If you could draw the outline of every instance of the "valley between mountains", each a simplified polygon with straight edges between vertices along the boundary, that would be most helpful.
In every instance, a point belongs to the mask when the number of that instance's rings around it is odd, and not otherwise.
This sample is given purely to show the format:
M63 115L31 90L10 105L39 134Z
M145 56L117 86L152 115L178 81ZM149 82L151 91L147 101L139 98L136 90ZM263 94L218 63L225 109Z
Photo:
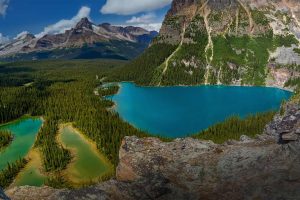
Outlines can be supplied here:
M0 171L0 186L6 188L0 198L17 200L120 199L124 200L153 199L165 200L174 199L240 200L244 199L255 200L300 199L300 121L300 3L296 0L173 0L159 33L149 31L136 27L119 27L104 23L97 26L84 17L74 28L61 34L49 35L38 38L30 34L26 34L0 46L0 95L0 123L4 124L25 116L36 116L43 117L43 121L34 141L29 149L38 154L39 168L36 173L43 176L41 187L13 185L19 174L26 172L31 161L28 156L23 156ZM145 131L129 122L115 109L118 105L108 98L118 93L128 98L133 104L126 104L124 109L133 109L142 100L130 100L134 95L132 90L125 94L119 91L118 82L128 82L136 84L143 93L147 90L183 88L188 90L196 85L207 90L211 87L221 88L226 86L269 87L292 92L292 96L275 109L242 117L234 113L226 119L185 138L170 138ZM88 174L98 173L94 178L84 177L83 183L75 166L91 170L98 162L104 170L84 171ZM0 131L4 142L3 149L7 150L14 141L13 131ZM229 101L225 97L213 99L236 106L242 98ZM177 100L189 100L186 96L175 93ZM254 96L253 101L258 102L262 101L261 94ZM198 104L202 104L207 95L195 100ZM176 105L172 99L172 94L168 93L171 103L180 108L185 105ZM142 111L153 110L148 102ZM176 116L183 117L189 113L177 112ZM90 157L97 157L97 162L86 161ZM146 99L153 101L156 96L150 94ZM162 113L166 110L162 108L151 115ZM81 152L89 152L89 156L79 156ZM191 106L190 112L197 111L196 106ZM169 123L176 128L180 123ZM213 112L205 111L207 116ZM159 123L165 123L162 117ZM63 129L65 123L69 129ZM217 105L210 105L213 110ZM230 106L223 104L224 109ZM186 121L186 127L190 121Z

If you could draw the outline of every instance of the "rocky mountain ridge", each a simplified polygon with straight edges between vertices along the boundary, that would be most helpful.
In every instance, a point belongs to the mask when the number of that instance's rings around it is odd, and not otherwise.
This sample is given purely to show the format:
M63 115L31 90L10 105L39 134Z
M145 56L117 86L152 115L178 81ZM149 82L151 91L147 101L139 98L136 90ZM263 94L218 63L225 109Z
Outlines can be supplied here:
M264 133L253 139L244 136L238 141L229 141L221 145L215 144L210 141L203 141L190 138L178 139L171 142L163 142L156 138L148 138L140 139L136 137L125 137L120 150L120 161L116 173L116 178L97 185L76 190L65 189L61 190L48 187L37 188L33 187L21 187L7 189L6 194L13 200L29 199L33 200L84 199L168 199L205 199L209 200L222 199L226 200L255 199L298 199L300 195L299 189L300 183L300 106L289 102L285 108L285 112L277 115L271 123L267 125Z
M300 9L299 2L295 0L265 0L261 1L253 0L174 0L170 9L166 16L159 34L152 44L153 47L160 44L172 45L175 46L173 52L153 69L148 82L143 84L160 85L183 85L206 84L245 85L265 85L283 88L294 88L293 85L285 85L292 79L299 79L300 53L299 49L300 31Z
M97 44L109 44L113 41L123 43L129 43L128 46L132 43L133 44L138 44L143 47L142 49L146 48L151 41L157 34L155 31L148 31L144 29L137 27L130 26L126 27L113 26L107 23L96 25L90 22L88 18L84 18L77 23L75 27L70 30L68 30L61 34L47 34L40 38L37 38L33 35L29 33L25 33L16 38L8 43L0 45L0 59L6 58L13 57L17 55L43 52L59 50L77 49L89 47L97 49ZM138 51L141 52L141 50L137 47ZM111 45L112 50L114 45ZM63 54L62 52L59 53Z

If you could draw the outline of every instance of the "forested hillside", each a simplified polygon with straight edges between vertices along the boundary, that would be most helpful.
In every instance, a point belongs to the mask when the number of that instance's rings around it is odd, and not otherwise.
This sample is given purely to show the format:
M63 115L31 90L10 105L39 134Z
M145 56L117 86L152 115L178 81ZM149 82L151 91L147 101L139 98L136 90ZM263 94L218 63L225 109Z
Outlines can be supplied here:
M114 86L104 90L99 87L102 83L104 77L116 77L120 81L126 80L124 77L125 72L132 64L121 61L96 60L98 61L50 61L36 62L4 63L0 65L0 123L5 123L17 119L26 114L34 116L41 116L44 120L43 126L39 132L34 146L38 148L42 156L44 171L52 175L47 183L54 186L60 183L65 186L64 179L60 176L60 172L65 168L72 158L71 153L58 144L56 138L58 131L59 124L71 122L89 138L97 144L98 151L102 153L111 161L115 167L118 163L118 155L121 142L124 137L134 135L140 137L149 136L149 134L141 132L122 120L115 112L108 108L114 104L100 96L112 95L118 91L118 87ZM260 115L250 117L244 120L233 118L228 120L224 123L215 126L194 137L212 140L216 142L221 143L229 139L237 139L242 134L253 136L261 132L264 125L270 121L273 115L272 112ZM25 161L19 161L15 164L11 163L7 168L0 173L0 183L3 187L9 185L20 169L22 169L26 163ZM138 68L139 63L158 63L164 56L162 52L161 57L154 57L156 51L168 52L172 50L173 46L165 46L161 45L160 48L152 47L135 62ZM147 76L139 76L138 69L129 76L139 80L138 83L144 84L148 81ZM6 145L9 138L6 136L2 138ZM146 74L150 71L141 71L141 74ZM152 52L153 57L148 55L147 52Z
M6 64L0 66L1 71L0 75L5 78L0 87L0 123L4 123L18 118L26 114L34 116L43 116L45 121L42 128L39 132L35 146L39 148L42 154L45 171L50 172L56 172L64 169L71 159L70 153L57 144L56 138L58 131L58 125L62 123L72 122L90 138L95 141L99 150L106 155L109 160L116 166L118 162L118 153L121 141L123 137L129 135L146 136L146 134L137 130L127 123L123 122L116 113L107 110L107 101L101 99L94 94L94 89L101 84L100 78L105 76L107 72L116 66L124 65L119 61L71 61L67 62L47 61L45 62L33 62Z
M159 36L152 42L152 46L144 54L129 65L124 72L123 79L130 81L135 81L141 84L152 85L188 85L203 84L264 85L280 87L285 87L287 82L294 82L300 77L299 32L299 17L297 1L264 1L260 3L256 1L234 0L209 1L205 0L196 1L186 0L174 0L170 9L163 23Z

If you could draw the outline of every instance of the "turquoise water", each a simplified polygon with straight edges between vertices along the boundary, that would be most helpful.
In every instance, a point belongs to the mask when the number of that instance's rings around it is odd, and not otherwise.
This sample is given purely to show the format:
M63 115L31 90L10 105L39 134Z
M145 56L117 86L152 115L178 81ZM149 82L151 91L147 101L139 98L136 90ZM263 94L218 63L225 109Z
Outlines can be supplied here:
M38 118L29 118L25 119L22 119L12 123L6 125L0 126L0 130L7 130L11 131L14 137L14 139L10 145L6 148L4 150L0 151L0 170L4 169L7 165L7 163L15 162L17 160L26 156L30 150L33 145L35 141L36 136L42 124L42 120Z
M233 115L238 115L242 117L255 113L273 110L278 110L282 101L290 98L292 94L291 92L273 88L259 87L211 86L171 87L139 87L132 83L120 83L121 88L118 94L106 98L113 100L116 104L115 110L119 113L122 118L136 127L152 134L158 134L162 136L173 137L183 137L201 131L218 122L222 122L227 118Z

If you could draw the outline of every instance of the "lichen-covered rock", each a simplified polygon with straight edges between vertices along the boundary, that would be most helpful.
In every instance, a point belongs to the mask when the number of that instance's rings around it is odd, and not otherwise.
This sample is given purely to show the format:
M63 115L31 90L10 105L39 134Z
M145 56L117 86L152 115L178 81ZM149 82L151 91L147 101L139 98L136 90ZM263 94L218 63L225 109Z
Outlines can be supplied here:
M282 140L285 141L294 141L298 140L298 135L294 133L289 133L285 134L282 134Z
M62 191L58 190L48 187L36 187L22 186L24 187L19 187L13 188L8 191L6 191L7 195L12 199L21 200L53 200L57 198L61 192Z

